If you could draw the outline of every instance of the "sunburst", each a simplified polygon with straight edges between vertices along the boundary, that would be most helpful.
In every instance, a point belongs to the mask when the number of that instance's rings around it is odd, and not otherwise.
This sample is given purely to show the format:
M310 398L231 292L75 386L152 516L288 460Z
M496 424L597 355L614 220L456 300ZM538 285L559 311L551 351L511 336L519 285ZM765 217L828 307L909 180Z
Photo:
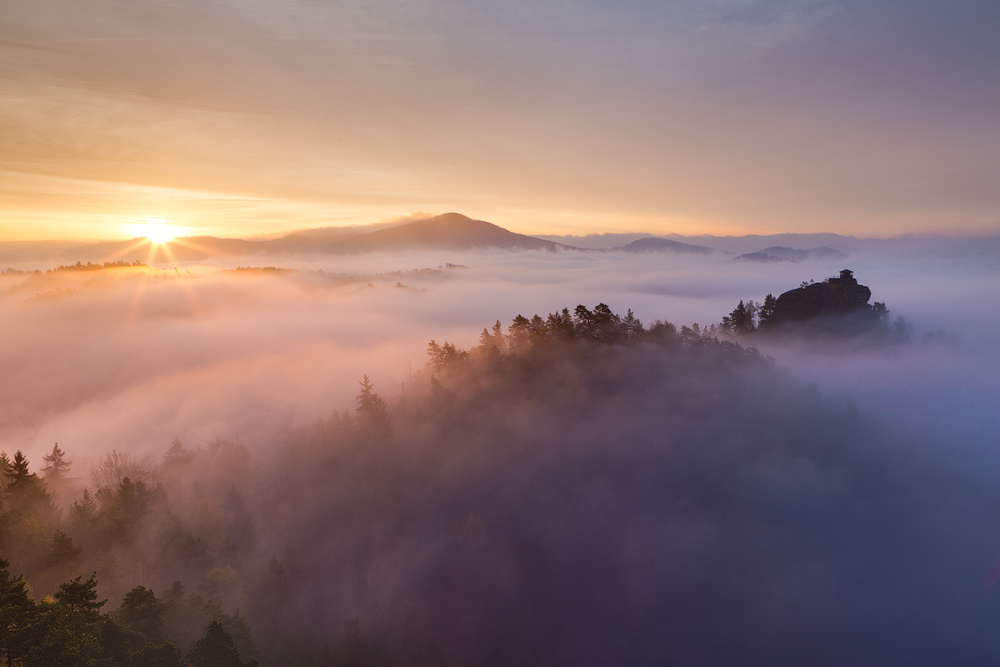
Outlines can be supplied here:
M159 218L149 218L140 222L127 224L123 226L123 231L136 237L143 237L155 244L162 244L167 243L173 240L177 237L186 234L189 230L186 228L178 225L168 224L166 220Z

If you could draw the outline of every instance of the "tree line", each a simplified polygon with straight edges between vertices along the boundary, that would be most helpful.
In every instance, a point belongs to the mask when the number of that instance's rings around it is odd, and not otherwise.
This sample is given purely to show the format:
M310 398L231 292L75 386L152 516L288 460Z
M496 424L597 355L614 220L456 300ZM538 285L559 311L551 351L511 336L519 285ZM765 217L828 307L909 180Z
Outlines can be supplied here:
M645 354L664 355L694 369L732 369L770 362L754 350L710 335L699 329L657 320L647 327L630 310L619 316L604 303L529 318L518 314L506 329L497 321L470 351L430 340L426 369L410 374L393 404L378 394L369 376L361 378L353 410L335 411L302 433L294 434L268 471L238 442L216 439L192 450L176 439L158 460L112 449L90 469L90 485L82 484L66 451L56 443L35 472L22 452L0 456L0 660L8 665L98 665L138 667L286 665L317 666L386 664L390 657L380 638L362 637L359 621L343 618L343 631L331 636L317 630L305 599L314 575L297 567L295 553L271 554L275 541L261 539L260 516L267 517L311 478L325 491L334 470L371 481L340 504L362 516L392 497L384 479L390 443L401 447L425 430L453 448L457 431L486 407L529 399L543 404L554 397L570 410L586 409L585 395L596 396ZM433 664L436 649L405 633L394 644L397 653L411 656L408 664ZM418 627L418 619L407 617L402 627ZM578 377L595 384L588 394Z
M96 490L80 489L67 454L56 442L39 472L33 472L24 453L0 454L0 622L0 664L22 667L86 666L129 667L250 667L265 657L264 664L375 665L376 653L361 636L357 625L348 626L336 646L300 646L293 637L283 637L281 630L294 620L294 590L283 564L274 556L265 565L253 562L257 533L249 507L235 487L218 488L249 472L249 453L240 444L217 439L193 451L175 439L159 463L112 449L90 471ZM258 638L277 643L301 660L285 662L273 645L259 651ZM179 492L186 482L196 488L191 497L171 502L167 487Z
M707 329L708 335L719 335L737 337L773 333L779 328L775 316L777 299L769 292L762 302L740 300L736 307L717 324L710 325ZM825 326L820 329L825 332L851 336L865 335L895 343L909 342L912 332L912 325L901 315L890 323L890 312L884 302L874 302L861 318L847 319L841 318L841 326L830 326L838 321L824 322ZM813 283L803 281L802 287Z
M519 314L512 321L505 334L502 324L497 320L493 327L483 329L476 347L468 351L459 350L452 344L429 341L428 352L430 366L433 371L453 370L474 359L480 360L488 364L533 351L553 350L561 344L642 345L675 346L691 349L712 346L732 352L743 349L733 343L712 338L717 334L715 329L703 329L696 323L690 327L685 325L678 328L670 322L657 319L647 328L629 308L624 316L615 313L605 303L600 303L592 309L580 304L571 313L567 307L544 318L537 314L529 319Z

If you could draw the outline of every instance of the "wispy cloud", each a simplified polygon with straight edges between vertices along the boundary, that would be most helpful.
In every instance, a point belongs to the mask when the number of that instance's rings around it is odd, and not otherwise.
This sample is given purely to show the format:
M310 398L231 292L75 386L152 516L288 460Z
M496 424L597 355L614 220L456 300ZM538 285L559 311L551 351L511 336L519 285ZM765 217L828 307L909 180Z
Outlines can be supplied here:
M995 7L977 2L943 11L933 3L724 2L714 3L467 3L459 7L447 2L318 5L314 3L192 4L79 5L57 2L44 11L27 2L13 7L1 48L8 77L4 89L4 170L101 182L125 202L111 209L136 217L166 213L146 210L132 197L136 186L213 193L274 204L239 210L191 201L184 214L236 230L266 231L279 218L303 227L324 216L350 223L371 222L410 210L461 210L524 230L606 231L626 228L619 218L648 222L650 231L762 230L843 230L980 229L995 227L995 132L996 87ZM21 236L29 220L51 226L68 211L36 196L16 213ZM81 237L107 234L95 217L75 217Z

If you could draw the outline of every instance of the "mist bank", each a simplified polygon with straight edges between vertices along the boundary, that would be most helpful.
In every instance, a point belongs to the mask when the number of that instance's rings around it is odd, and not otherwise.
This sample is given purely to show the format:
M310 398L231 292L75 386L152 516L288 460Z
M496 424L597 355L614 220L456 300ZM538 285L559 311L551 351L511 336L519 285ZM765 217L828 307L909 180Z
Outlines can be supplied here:
M996 651L998 531L995 524L998 463L940 442L901 437L864 414L852 400L805 384L759 352L663 322L642 322L600 304L490 325L466 351L440 338L428 345L428 362L407 370L399 395L386 401L367 376L353 383L352 399L311 423L293 427L261 450L218 439L194 445L176 441L146 461L105 454L88 479L80 467L67 467L48 489L101 485L95 500L78 499L61 528L83 551L68 560L38 558L56 545L26 540L22 524L6 522L4 548L40 594L57 575L98 569L100 591L115 605L134 585L150 586L165 605L195 604L206 623L213 615L246 632L240 652L272 665L341 664L345 622L356 618L366 647L357 664L376 664L387 654L400 665L731 664L748 658L768 664L979 664ZM4 506L25 514L45 510L40 502ZM190 649L198 633L168 638Z
M739 302L794 288L802 281L837 274L845 262L826 258L766 265L708 261L702 256L662 256L654 254L473 251L294 258L268 269L264 263L248 266L223 258L165 270L143 267L0 274L0 361L6 372L0 384L0 442L8 449L22 449L35 460L55 442L73 445L84 459L109 447L153 453L175 438L200 443L215 437L240 440L253 449L264 447L288 427L326 413L330 403L348 404L354 380L367 372L391 398L402 382L408 362L419 366L427 340L446 338L464 347L475 343L480 324L529 312L547 313L560 304L605 302L617 313L631 308L643 322L659 318L686 325L718 323ZM914 345L894 350L873 351L789 344L768 347L766 352L811 381L861 397L860 408L900 426L933 420L942 433L956 423L968 434L994 421L986 405L1000 394L995 333L1000 325L1000 275L994 263L957 259L860 256L848 260L857 277L872 288L872 300L888 303L892 318L902 314L913 326ZM924 344L928 333L939 343Z
M973 471L983 460L893 436L843 397L823 397L751 350L653 326L631 346L628 325L591 328L578 309L576 318L550 314L541 333L534 321L511 324L508 338L486 330L468 357L446 345L430 347L432 369L424 400L411 397L412 421L398 417L394 437L409 446L378 451L376 443L356 444L351 454L332 454L337 442L366 442L363 402L359 396L358 421L335 416L302 436L328 465L308 464L316 479L310 489L292 491L297 501L316 504L300 534L318 534L337 521L357 529L356 516L371 517L369 539L345 548L336 538L315 549L311 563L320 568L332 552L364 569L348 592L389 635L412 624L430 631L425 652L446 663L535 664L731 664L748 656L767 664L976 661L991 650L997 603L989 571L996 556L989 507L996 493L996 463ZM574 325L577 339L594 335L607 345L558 343ZM381 478L383 469L391 480L373 488L351 481ZM351 469L355 459L368 462L360 476Z
M295 665L296 646L310 656L336 655L354 618L372 659L389 651L395 664L606 664L619 658L641 664L729 664L749 654L768 664L865 662L974 663L995 649L994 565L1000 553L991 514L1000 464L990 437L996 426L1000 270L991 262L857 255L849 265L877 299L914 324L911 344L868 348L746 340L774 359L701 334L742 300L757 299L845 269L840 258L757 264L655 254L476 251L294 257L283 263L246 265L225 258L164 268L122 263L30 273L0 272L1 450L22 450L37 472L57 441L67 453L75 483L53 494L54 519L9 541L3 552L39 595L73 575L94 573L111 610L137 585L206 623L241 611L262 660ZM624 319L630 310L649 333L658 318L675 324L633 344L543 341L540 347L509 344L516 320L600 301ZM149 461L129 481L144 484L144 512L122 519L120 508L140 492L92 477L113 450ZM48 571L59 528L83 551L71 569ZM359 380L366 374L383 405L387 421L362 417ZM87 522L72 524L72 503L104 490ZM459 361L424 366L428 340ZM497 349L496 366L481 366L484 326ZM173 638L187 652L204 632L203 626ZM285 600L277 617L265 589Z

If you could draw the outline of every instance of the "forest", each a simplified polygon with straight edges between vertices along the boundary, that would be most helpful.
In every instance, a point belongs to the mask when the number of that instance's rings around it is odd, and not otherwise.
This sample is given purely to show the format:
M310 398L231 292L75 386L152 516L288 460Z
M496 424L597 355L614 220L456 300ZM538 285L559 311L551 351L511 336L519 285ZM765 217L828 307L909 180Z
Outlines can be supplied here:
M713 324L706 328L705 334L747 340L818 340L826 342L833 340L855 339L859 343L875 346L894 345L909 343L913 332L913 325L901 315L890 321L890 311L884 302L877 301L870 305L866 304L858 309L821 316L798 322L780 322L778 318L778 299L769 292L762 301L743 300L717 324ZM814 285L816 281L803 281L799 287L804 288Z
M387 401L368 376L361 378L355 405L298 427L266 452L251 452L237 441L216 439L191 449L175 439L157 459L111 449L92 466L87 479L73 466L71 446L54 445L34 472L22 452L2 456L0 654L7 665L237 666L242 665L471 665L732 664L751 654L760 664L831 664L905 656L909 664L932 664L944 655L965 658L996 648L995 633L960 632L927 638L912 621L913 608L893 602L903 583L942 600L939 613L964 619L985 602L969 588L969 564L990 560L989 543L931 539L955 528L941 522L961 505L962 526L986 525L998 492L941 466L935 457L897 442L844 396L823 396L752 348L658 319L649 325L600 304L488 326L472 349L430 341L424 368L412 369ZM845 642L851 627L873 617L876 625L913 628L886 638Z

